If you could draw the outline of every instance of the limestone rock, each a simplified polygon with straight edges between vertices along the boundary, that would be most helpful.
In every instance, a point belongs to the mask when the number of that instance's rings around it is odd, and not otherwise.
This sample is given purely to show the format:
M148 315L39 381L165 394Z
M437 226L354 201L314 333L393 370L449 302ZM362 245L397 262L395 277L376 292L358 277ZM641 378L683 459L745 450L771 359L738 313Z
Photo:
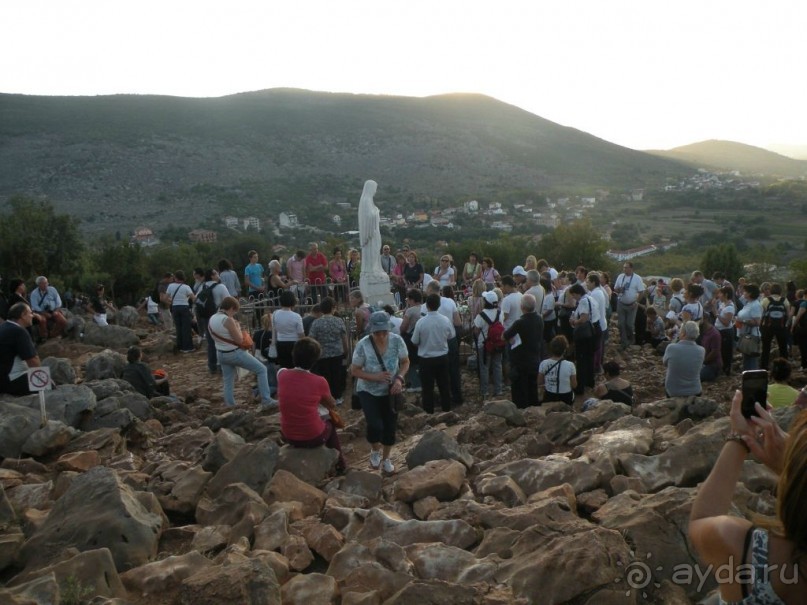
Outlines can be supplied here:
M157 440L155 446L165 451L166 455L173 459L183 460L194 463L200 462L203 456L205 448L210 444L214 437L213 431L206 427L201 427L197 428L187 427L175 433L171 434Z
M683 436L672 442L667 450L656 456L645 456L638 454L623 454L618 457L619 463L628 476L640 478L650 491L657 491L667 486L693 486L705 479L712 468L723 445L725 435L728 431L729 419L726 417L707 422L698 425Z
M209 444L204 453L204 458L202 462L202 468L206 471L215 473L225 464L234 459L236 455L246 443L243 437L226 428L221 428L215 435L213 441Z
M128 305L120 308L115 314L115 323L120 326L133 329L138 325L140 317L135 307Z
M235 525L243 518L249 515L254 515L263 518L268 514L269 508L260 496L253 490L243 483L237 483L226 486L219 496L213 499L208 496L201 498L196 508L196 520L203 525Z
M407 467L411 470L432 460L457 460L470 469L473 465L473 458L465 447L459 445L455 439L443 431L434 429L426 432L412 449L407 453L406 460Z
M318 554L326 561L331 561L335 555L344 545L345 541L343 536L332 526L324 523L318 522L306 523L300 529L310 549Z
M99 465L100 461L100 457L97 451L93 450L81 451L63 454L56 462L56 469L62 471L67 471L84 472Z
M40 429L40 415L38 411L15 403L0 401L0 458L20 458L23 446L30 436Z
M298 501L303 505L303 512L304 516L319 515L325 503L327 496L324 492L304 482L288 471L278 470L266 486L263 497L267 504L271 504L275 502Z
M230 462L224 464L207 485L206 491L210 496L215 498L229 485L236 483L242 483L261 494L274 473L278 458L278 446L270 439L265 439L257 443L245 445Z
M487 470L494 475L502 475L511 477L521 488L527 496L553 486L569 483L574 488L575 494L598 488L601 480L601 472L582 459L570 460L561 456L549 456L542 459L526 459L495 466Z
M348 537L361 541L365 541L382 536L387 540L403 546L420 542L441 542L461 548L467 548L476 543L479 537L473 527L466 522L461 520L429 521L410 520L404 521L392 517L386 512L376 508L368 511L363 523L355 536Z
M122 584L129 590L142 595L157 595L176 588L185 579L212 565L211 561L196 551L192 551L180 556L170 556L164 559L135 568L121 575Z
M201 553L215 552L225 547L230 541L232 529L229 525L217 525L213 526L207 526L200 529L194 536L191 544L191 548Z
M63 448L70 442L72 438L78 434L77 430L64 424L63 422L54 420L48 420L47 425L30 434L22 446L21 451L32 456L40 457L52 452Z
M181 605L276 605L281 602L280 586L274 572L270 566L260 559L247 559L233 564L212 566L204 569L184 580L181 587Z
M318 448L295 448L285 445L280 450L276 469L281 470L286 470L304 481L313 485L321 484L332 472L338 459L338 454L335 450L322 446Z
M41 510L45 510L50 509L53 502L51 495L53 484L51 480L43 483L27 484L20 485L8 491L8 497L14 509L20 513L30 508Z
M86 596L125 597L126 591L119 576L112 554L108 548L100 548L82 552L65 560L32 572L27 572L16 577L12 580L11 585L17 585L23 582L28 582L36 577L53 574L59 586L64 590L71 585L81 588L87 592Z
M304 537L297 535L291 534L281 547L281 553L289 562L289 567L294 570L299 571L305 570L314 561L314 557Z
M126 364L126 358L122 355L109 349L105 350L91 357L85 364L85 379L89 381L94 380L100 380L110 378L120 378L123 370ZM101 346L109 346L99 342L87 343L90 344L101 344ZM101 332L100 328L94 331Z
M487 403L483 408L484 413L492 416L496 416L502 418L511 426L526 426L526 421L522 412L514 403L506 400L498 400Z
M254 546L255 550L264 550L271 551L278 550L287 540L289 536L288 517L287 513L283 510L278 510L267 516L255 529L255 537Z
M125 350L129 347L140 343L140 339L132 329L122 326L115 325L99 326L89 321L85 326L83 340L84 344L105 347L109 349L121 350Z
M441 500L453 500L458 494L466 477L466 467L461 463L455 460L433 460L398 476L395 485L395 499L410 503L429 496L435 497Z
M412 563L417 577L422 579L437 580L463 584L486 583L496 583L495 574L499 564L495 557L488 557L484 559L477 559L471 552L439 543L415 544L405 548L407 557Z
M163 523L162 517L149 511L140 501L131 489L122 484L114 472L103 467L95 467L75 479L68 490L54 505L43 525L23 547L21 557L28 567L44 563L60 553L64 548L75 547L81 550L109 547L117 569L124 570L143 564L155 555Z
M315 573L298 575L282 586L282 604L295 605L330 605L336 602L339 594L337 583L331 576Z
M701 419L710 417L717 408L717 401L700 397L679 397L665 399L641 404L636 407L636 414L643 418L649 418L653 426L672 425L677 424L686 418Z
M76 373L68 358L45 357L41 362L42 366L49 368L52 381L57 385L76 384Z

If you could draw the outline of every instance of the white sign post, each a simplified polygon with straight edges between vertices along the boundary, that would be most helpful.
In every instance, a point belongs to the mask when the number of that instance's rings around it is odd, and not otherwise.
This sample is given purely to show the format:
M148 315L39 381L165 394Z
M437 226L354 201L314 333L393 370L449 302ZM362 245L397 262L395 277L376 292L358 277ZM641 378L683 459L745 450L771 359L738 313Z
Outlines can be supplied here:
M39 395L39 399L41 416L41 428L47 425L47 415L45 405L45 390L52 388L52 384L51 380L49 367L36 367L28 369L28 386L30 391L38 391Z

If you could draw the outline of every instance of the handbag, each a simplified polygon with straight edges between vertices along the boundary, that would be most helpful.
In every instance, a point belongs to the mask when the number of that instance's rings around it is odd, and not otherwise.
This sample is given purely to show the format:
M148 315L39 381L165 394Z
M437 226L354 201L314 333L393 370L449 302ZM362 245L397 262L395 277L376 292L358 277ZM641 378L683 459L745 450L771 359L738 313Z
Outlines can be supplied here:
M208 329L214 337L221 341L232 345L242 349L249 350L255 346L252 338L248 331L241 327L242 343L240 344L228 338L222 336L214 330L212 330L208 325Z
M594 335L593 327L591 321L588 321L583 324L579 324L574 326L573 333L573 337L574 341L579 341L592 339Z
M340 429L345 428L345 423L340 414L334 409L329 409L328 411L331 422L335 428Z
M397 413L405 407L405 397L402 391L401 393L394 394L390 392L389 397L389 402L393 413ZM383 371L388 371L379 352L371 336L370 338L370 342ZM392 385L390 385L391 390Z
M754 335L751 332L749 327L738 339L737 348L743 355L752 356L758 356L761 352L761 341L760 336Z
M358 393L357 392L353 392L351 398L351 409L356 410L360 410L362 409Z

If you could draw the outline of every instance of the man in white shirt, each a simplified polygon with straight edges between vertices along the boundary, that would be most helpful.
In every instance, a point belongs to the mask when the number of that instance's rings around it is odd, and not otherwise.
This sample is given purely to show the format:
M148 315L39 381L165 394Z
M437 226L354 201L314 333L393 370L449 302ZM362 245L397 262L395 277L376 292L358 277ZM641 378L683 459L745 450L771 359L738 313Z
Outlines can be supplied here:
M51 338L62 335L65 331L67 326L67 321L62 311L62 301L58 292L55 287L49 285L47 277L43 276L39 276L36 280L37 288L31 293L29 298L32 311L45 318L48 330L48 336Z
M703 289L703 294L700 299L705 311L709 313L714 317L714 295L719 286L713 281L706 278L702 272L703 271L696 270L691 275L690 283L694 283L700 285Z
M540 283L540 273L536 270L527 271L525 294L530 294L534 296L536 300L536 308L540 314L544 304L545 292L543 287Z
M449 340L456 337L456 333L452 324L446 317L439 312L440 306L440 294L431 293L426 298L426 316L421 318L416 324L412 337L412 343L418 347L423 409L428 413L434 413L434 387L436 382L440 393L441 407L443 411L451 411L451 402L449 368Z
M449 320L454 328L455 334L448 342L449 349L448 354L449 374L451 390L451 398L454 406L462 405L463 401L461 387L460 369L459 348L459 341L455 331L461 328L461 320L456 302L451 298L442 295L439 283L435 280L427 284L425 291L427 295L432 293L440 295L440 306L438 312Z
M590 297L595 303L592 308L592 313L591 322L598 323L601 331L598 343L595 343L594 360L594 364L595 374L599 374L601 370L605 341L607 334L607 319L606 315L607 303L607 296L601 285L600 277L599 273L593 271L588 274L586 282L586 288L589 293Z
M394 258L391 254L391 250L389 245L384 245L382 249L380 260L381 266L384 271L387 275L391 275L392 270L396 264L395 256Z
M632 262L626 261L623 266L624 272L619 275L615 281L613 290L618 296L617 311L620 335L620 343L623 350L635 342L634 330L639 296L646 290L642 278L634 272Z

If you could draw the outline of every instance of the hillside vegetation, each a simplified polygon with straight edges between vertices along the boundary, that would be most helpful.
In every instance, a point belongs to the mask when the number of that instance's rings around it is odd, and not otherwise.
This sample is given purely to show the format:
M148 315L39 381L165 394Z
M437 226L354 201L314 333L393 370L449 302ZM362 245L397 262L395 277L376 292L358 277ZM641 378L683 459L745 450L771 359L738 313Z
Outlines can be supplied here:
M320 93L282 88L217 98L199 99L152 96L54 97L0 95L0 200L15 194L49 198L58 210L82 219L84 229L103 231L129 228L145 221L156 226L173 222L192 227L227 213L254 213L262 217L320 201L357 200L364 180L372 177L381 184L379 199L401 210L437 199L450 203L475 197L489 200L516 190L539 195L553 189L597 187L650 187L688 173L690 169L675 161L621 147L569 127L564 127L497 100L478 95L449 95L421 98Z
M807 160L798 160L761 148L731 141L709 140L675 148L667 151L654 151L648 152L654 155L683 162L695 168L702 168L723 171L738 171L745 174L764 174L769 176L792 177L807 176Z

